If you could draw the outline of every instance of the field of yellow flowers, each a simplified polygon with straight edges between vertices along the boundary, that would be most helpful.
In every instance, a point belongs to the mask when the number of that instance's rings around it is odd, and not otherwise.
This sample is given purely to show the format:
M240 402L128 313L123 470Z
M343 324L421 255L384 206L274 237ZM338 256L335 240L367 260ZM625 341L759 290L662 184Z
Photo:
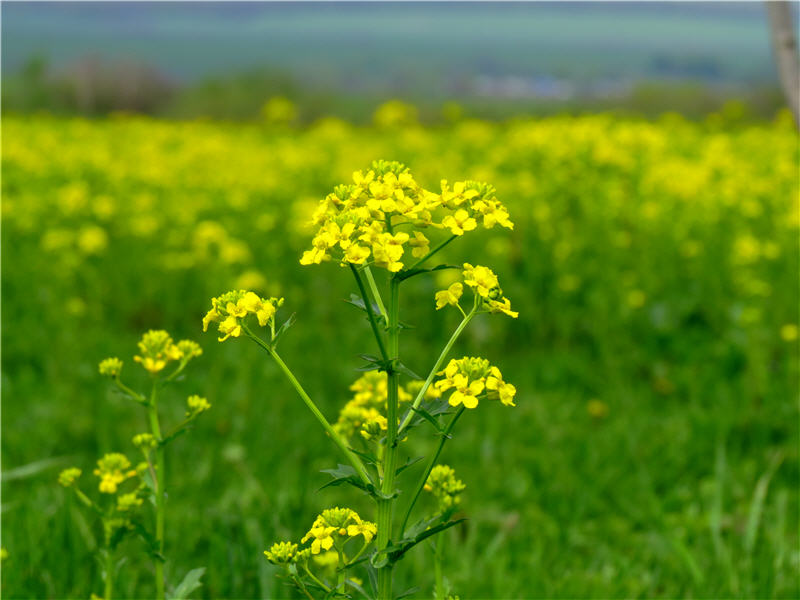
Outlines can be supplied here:
M354 291L335 263L302 271L298 261L314 232L308 218L323 195L376 158L403 161L427 189L439 189L439 178L491 181L515 222L514 231L486 231L442 252L445 262L460 264L466 256L493 266L520 317L472 326L457 343L456 357L478 348L517 386L515 418L489 411L462 428L459 445L447 448L443 457L468 484L462 499L463 524L446 533L455 543L448 576L464 598L591 597L796 597L800 594L798 536L798 169L798 136L787 117L765 125L726 125L720 118L692 124L675 115L647 121L600 115L491 123L466 119L433 128L384 120L367 129L329 118L302 130L280 125L161 121L123 115L97 120L4 116L2 158L2 548L2 592L6 597L83 598L99 581L92 522L55 482L59 469L75 464L90 472L95 457L116 450L143 427L143 416L97 376L98 361L134 348L143 331L153 328L202 342L191 381L213 405L194 432L171 447L168 546L174 548L168 581L195 567L207 567L200 595L209 598L287 597L291 594L261 553L272 542L302 530L309 516L348 497L340 487L313 493L326 482L330 448L273 363L254 363L245 344L218 344L199 330L210 299L222 290L242 288L290 299L299 323L283 340L282 351L330 419L347 400L355 371L371 333L354 308L341 301ZM458 314L435 317L434 292L451 283L449 270L431 280L413 279L422 302L405 310L404 320L418 329L402 349L411 370L425 371L437 343L458 324ZM399 590L421 581L430 589L429 551L420 546L396 574ZM116 584L120 598L149 591L140 569L122 569ZM131 386L146 380L131 369Z

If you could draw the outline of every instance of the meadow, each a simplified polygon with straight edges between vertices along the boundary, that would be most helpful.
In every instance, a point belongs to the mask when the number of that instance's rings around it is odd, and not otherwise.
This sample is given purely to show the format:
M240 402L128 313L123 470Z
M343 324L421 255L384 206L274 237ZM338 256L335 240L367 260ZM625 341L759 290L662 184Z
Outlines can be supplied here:
M516 409L469 415L443 457L466 484L461 510L467 521L449 532L448 574L461 598L723 598L793 598L800 597L798 531L798 306L798 136L786 114L769 124L729 123L719 114L697 124L672 114L650 121L600 115L486 122L460 118L445 126L424 128L398 107L368 128L326 118L304 129L276 123L172 122L122 115L99 120L5 115L2 123L2 542L2 594L8 598L85 598L100 589L100 566L93 561L97 525L55 481L60 469L74 464L89 472L99 454L124 449L144 426L144 415L100 378L96 365L107 356L122 356L132 386L147 379L130 360L143 330L160 328L203 345L182 389L207 397L213 406L191 433L170 445L167 547L170 582L196 567L207 567L197 598L294 598L262 554L273 541L295 537L323 507L352 504L352 492L336 487L323 490L332 449L277 368L248 344L220 344L200 329L210 298L239 287L285 297L299 321L282 340L282 354L331 420L346 401L363 353L372 350L369 326L345 300L356 289L336 263L308 269L298 263L314 232L308 221L320 198L376 158L403 161L426 188L439 189L439 178L488 180L512 215L514 231L485 231L442 250L445 262L473 260L493 266L520 319L475 322L457 343L453 357L477 351L504 364L503 373L517 388ZM450 282L447 271L411 280L403 319L417 329L400 341L410 369L424 373L459 319L434 312L433 292ZM420 545L397 571L398 590L420 584L416 598L430 597L433 578L428 550ZM117 597L151 597L154 590L146 556L120 568ZM417 443L423 453L434 444L433 436ZM177 393L171 407L177 420L182 410Z

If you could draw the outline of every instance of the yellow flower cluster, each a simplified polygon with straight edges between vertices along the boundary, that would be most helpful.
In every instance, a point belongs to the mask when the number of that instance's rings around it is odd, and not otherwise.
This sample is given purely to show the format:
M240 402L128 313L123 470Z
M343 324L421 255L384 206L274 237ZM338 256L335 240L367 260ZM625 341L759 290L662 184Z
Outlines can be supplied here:
M320 226L312 241L312 248L304 253L300 261L303 265L317 264L331 259L334 253L341 264L370 264L396 273L405 267L404 259L409 248L412 257L422 258L429 252L430 240L418 229L448 229L452 235L459 236L477 227L477 217L487 229L499 224L504 227L513 228L506 209L495 197L496 190L488 184L470 181L456 183L451 191L446 181L442 181L441 195L421 188L402 162L375 160L367 172L357 171L353 174L353 183L339 185L321 201L312 218L313 224ZM401 227L409 227L409 231L395 231Z
M139 497L136 492L129 492L131 493L122 494L117 497L117 510L120 512L126 512L142 505L143 503L143 499Z
M123 363L118 357L111 357L103 360L99 363L99 371L101 375L105 375L113 378L118 377L122 369Z
M205 411L209 410L211 406L207 399L198 395L192 395L187 398L187 405L186 418L193 418Z
M100 478L99 491L103 493L113 494L117 492L118 486L126 480L137 475L136 469L130 469L131 464L127 457L120 453L110 453L105 455L97 461L97 467L93 473Z
M448 404L455 407L460 405L472 409L477 407L480 398L484 393L486 398L500 400L505 406L515 406L514 399L516 388L511 384L503 381L501 372L496 366L492 366L487 359L473 357L466 357L457 360L453 358L444 370L437 374L445 377L436 381L434 386L441 394L452 389Z
M132 443L137 447L141 449L146 452L150 450L155 448L158 444L158 442L152 434L148 433L141 433L135 435L132 440Z
M460 494L466 487L464 483L460 480L456 479L454 471L449 465L436 465L431 471L429 476L424 486L425 490L432 493L436 498L442 511L447 510L460 503Z
M335 544L339 545L361 534L366 542L370 542L377 533L377 527L374 523L362 520L356 512L350 509L337 507L323 511L317 518L311 528L301 540L301 544L311 540L311 554L319 554L321 550L330 550Z
M65 487L69 487L73 485L82 474L82 470L78 468L74 467L70 467L61 471L59 475L58 480L59 484Z
M202 354L202 350L196 342L189 340L183 340L175 344L168 332L161 330L150 330L144 334L138 346L141 355L134 356L134 360L139 363L149 372L154 375L164 369L170 361L188 361ZM103 374L103 363L114 364L107 362L115 359L107 359L102 361L100 367ZM121 361L118 366L121 368Z
M479 301L482 308L490 313L503 313L516 319L519 313L511 310L510 301L504 296L496 274L489 268L481 265L475 266L464 262L462 275L464 282L473 292ZM448 305L459 306L459 301L463 293L464 285L460 282L455 282L446 289L435 293L436 311Z
M264 552L264 554L268 560L274 564L287 564L293 562L298 552L298 545L294 543L286 541L282 541L272 545L270 549Z
M385 416L388 396L388 378L386 372L374 371L368 371L350 386L350 390L355 392L354 396L341 410L337 421L333 426L336 432L349 439L355 437L357 433L367 440L372 440L378 437L387 430L388 422ZM398 402L409 402L413 399L411 394L401 386L398 391Z
M231 337L240 337L242 330L242 319L249 314L254 314L258 321L259 325L263 327L274 321L274 317L277 310L283 303L283 298L263 298L251 291L243 290L234 290L212 299L212 308L203 319L203 332L207 331L209 323L219 322L218 330L223 336L217 339L221 342Z

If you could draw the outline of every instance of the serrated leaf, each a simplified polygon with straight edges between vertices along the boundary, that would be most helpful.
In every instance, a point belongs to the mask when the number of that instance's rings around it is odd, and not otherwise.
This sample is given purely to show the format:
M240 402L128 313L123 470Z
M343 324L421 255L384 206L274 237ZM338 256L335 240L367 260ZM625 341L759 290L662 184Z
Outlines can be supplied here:
M205 567L201 567L189 571L175 589L171 596L170 596L172 600L185 600L193 591L202 586L200 580L205 572Z
M449 521L429 528L417 535L412 539L407 538L395 545L400 549L391 551L390 556L392 562L396 562L409 550L426 539L440 532L450 528L466 520L464 518L453 521Z
M320 471L330 475L333 479L320 487L318 491L330 487L334 487L345 484L349 484L370 494L377 497L382 496L372 483L366 484L359 478L354 468L348 465L338 464L337 469L327 469Z

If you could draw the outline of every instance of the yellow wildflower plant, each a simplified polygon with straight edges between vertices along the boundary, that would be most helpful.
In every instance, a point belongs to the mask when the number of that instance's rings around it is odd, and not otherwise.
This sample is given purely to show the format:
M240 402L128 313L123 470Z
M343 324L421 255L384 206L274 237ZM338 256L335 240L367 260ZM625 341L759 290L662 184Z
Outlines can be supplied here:
M213 322L219 322L218 329L222 336L218 338L221 343L231 337L239 337L242 332L243 319L251 314L256 316L259 326L264 327L268 325L274 327L274 317L277 310L283 303L283 298L263 298L251 291L243 290L232 290L212 300L212 308L203 319L203 332L207 331L209 324Z
M131 464L127 457L120 453L110 453L105 455L97 461L97 467L93 472L100 480L99 487L99 491L103 493L112 494L116 493L119 485L128 479L137 475L137 470L130 468Z
M434 385L441 394L452 390L448 399L450 405L456 407L462 405L466 408L472 409L477 407L481 396L499 400L506 406L515 406L513 400L517 389L511 384L504 382L500 370L489 363L486 359L474 357L466 357L457 360L452 358L444 370L438 373L442 378L436 381Z
M312 218L312 223L319 227L311 243L311 248L303 253L300 263L304 266L335 259L343 265L373 265L395 273L407 267L407 255L420 260L430 252L430 240L420 229L446 229L454 236L459 236L478 227L478 218L487 229L497 224L512 228L506 208L495 198L495 189L487 184L469 181L456 183L451 191L446 181L442 181L442 194L436 194L421 187L404 164L394 161L376 160L366 172L360 171L353 172L352 183L339 185L321 201ZM402 226L411 230L397 231Z
M424 486L425 490L432 493L436 498L438 502L440 511L448 510L460 503L461 498L460 495L466 487L464 483L460 480L456 479L454 470L449 465L436 465L432 469Z

